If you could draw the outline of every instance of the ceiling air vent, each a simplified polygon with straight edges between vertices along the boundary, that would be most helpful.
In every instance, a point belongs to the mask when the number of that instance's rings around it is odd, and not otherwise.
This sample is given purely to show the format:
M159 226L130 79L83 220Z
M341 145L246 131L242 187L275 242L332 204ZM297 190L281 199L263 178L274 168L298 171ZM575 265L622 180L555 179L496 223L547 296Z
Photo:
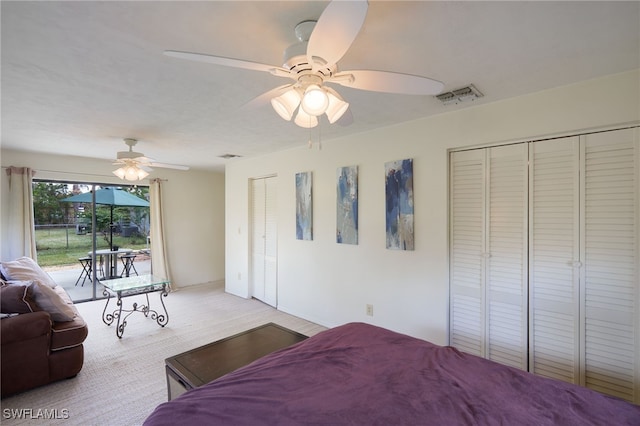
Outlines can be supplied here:
M483 94L472 84L468 85L468 86L451 91L442 93L436 96L444 105L455 104L467 101L472 101L483 96Z
M219 156L219 158L228 159L237 158L241 157L241 155L231 154L226 154Z

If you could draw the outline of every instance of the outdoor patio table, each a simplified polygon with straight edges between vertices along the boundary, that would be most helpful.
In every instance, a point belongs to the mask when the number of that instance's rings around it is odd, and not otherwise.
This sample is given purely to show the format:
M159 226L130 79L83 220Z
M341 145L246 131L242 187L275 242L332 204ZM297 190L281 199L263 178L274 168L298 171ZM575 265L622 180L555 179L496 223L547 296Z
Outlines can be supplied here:
M129 248L120 248L117 250L106 249L96 250L95 255L105 259L106 268L105 273L105 279L110 279L119 278L118 271L118 262L117 262L119 254L124 254L131 253L133 250ZM91 251L87 253L91 256L94 253Z

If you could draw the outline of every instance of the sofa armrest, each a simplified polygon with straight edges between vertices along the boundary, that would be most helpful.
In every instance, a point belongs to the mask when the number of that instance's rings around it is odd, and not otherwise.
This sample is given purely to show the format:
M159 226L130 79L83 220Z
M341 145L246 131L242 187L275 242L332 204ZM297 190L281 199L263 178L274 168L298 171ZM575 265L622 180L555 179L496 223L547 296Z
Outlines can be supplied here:
M18 341L22 341L51 333L52 322L49 313L42 311L22 314L12 317L6 318L0 320L0 344L4 346Z

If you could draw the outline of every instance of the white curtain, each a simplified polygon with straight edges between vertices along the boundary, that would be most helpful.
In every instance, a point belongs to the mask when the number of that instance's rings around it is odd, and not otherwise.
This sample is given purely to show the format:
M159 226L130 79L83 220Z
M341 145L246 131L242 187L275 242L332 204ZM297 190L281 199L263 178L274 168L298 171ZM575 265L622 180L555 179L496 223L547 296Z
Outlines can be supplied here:
M32 179L33 171L28 167L7 167L9 190L8 240L9 238L8 251L9 261L24 256L28 256L37 261L34 220L32 186Z
M152 179L150 189L150 240L152 263L152 274L159 277L170 279L169 265L168 261L165 241L164 222L164 216L162 190L162 184L160 179ZM173 289L173 282L171 286Z

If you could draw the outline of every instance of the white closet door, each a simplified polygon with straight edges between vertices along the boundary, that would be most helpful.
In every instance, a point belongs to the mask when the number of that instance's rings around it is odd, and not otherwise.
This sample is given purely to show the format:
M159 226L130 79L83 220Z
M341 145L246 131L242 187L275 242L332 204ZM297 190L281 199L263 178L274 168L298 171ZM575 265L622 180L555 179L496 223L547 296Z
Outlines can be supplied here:
M276 177L256 179L251 181L252 222L251 261L251 282L252 296L272 306L277 306L277 234Z
M485 350L484 309L484 283L485 243L484 238L485 216L485 149L451 153L450 162L450 283L450 344L462 351L483 357Z
M581 334L584 354L582 365L585 385L602 392L640 403L640 349L640 305L639 294L640 290L639 219L639 200L640 188L638 180L640 152L637 129L627 129L584 136L583 150L581 159L584 165L583 174L582 202L584 214L581 247L581 257L584 263L582 286L583 299L582 320L584 327Z
M579 213L579 137L560 139L530 143L530 166L529 271L530 311L529 355L530 371L540 375L575 383L579 382Z
M486 248L486 323L487 345L485 357L500 363L527 370L528 366L528 302L527 279L527 241L528 181L527 164L528 150L526 144L512 145L492 148L488 150L487 180L486 185L487 211Z
M525 144L451 153L451 251L450 255L451 307L451 345L463 351L488 358L501 363L527 370L527 253L527 148Z
M265 178L265 187L266 191L265 204L265 279L264 285L265 289L264 297L263 301L272 306L277 306L277 232L276 177Z
M266 190L264 179L255 179L251 181L252 197L252 236L251 247L252 251L251 256L252 261L251 278L251 284L252 296L260 300L264 300L265 296L264 275L265 277L265 224Z

